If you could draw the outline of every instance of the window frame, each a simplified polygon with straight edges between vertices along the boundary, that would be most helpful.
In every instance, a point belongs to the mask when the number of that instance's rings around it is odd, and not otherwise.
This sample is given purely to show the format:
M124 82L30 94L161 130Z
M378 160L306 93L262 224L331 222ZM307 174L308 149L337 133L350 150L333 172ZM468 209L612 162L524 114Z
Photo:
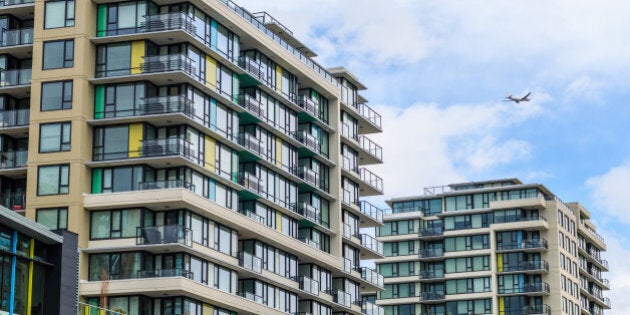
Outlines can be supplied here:
M60 122L40 124L39 127L39 140L38 153L47 153L66 152L71 150L71 133L72 125L70 121L65 122ZM42 126L53 126L57 124L60 128L59 137L59 143L58 150L46 151L42 151ZM64 126L68 125L68 140L66 143L64 140L65 136L64 131ZM67 144L67 148L65 147Z
M50 1L46 1L44 5L44 29L52 29L70 27L75 27L76 11L76 0L52 0ZM49 9L48 5L52 3L56 3L57 2L64 2L65 6L64 7L64 26L53 26L47 27L47 14ZM68 4L72 4L71 6Z
M45 211L56 211L56 227L57 228L53 229L47 226L50 230L67 230L68 220L68 207L55 207L53 208L44 208L36 209L36 222L43 225L39 220L40 216L40 212L41 213ZM61 225L60 217L60 213L64 212L65 210L65 220L64 225L63 227L59 226Z
M64 39L60 40L46 41L43 44L43 51L42 70L50 70L59 69L70 68L74 67L74 39ZM47 57L52 58L56 56L51 56L46 54L47 45L55 44L57 43L63 43L63 57L60 67L47 67L46 64ZM69 51L71 51L71 58L68 58Z
M61 110L65 110L72 109L73 93L73 80L65 80L61 81L50 81L41 83L40 106L40 111L45 112L50 111ZM61 106L50 109L44 109L44 93L46 85L51 85L54 84L61 84ZM65 95L67 91L69 91L69 95ZM69 89L67 88L69 84Z
M61 195L65 195L69 194L70 164L54 164L52 165L44 165L38 166L37 189L37 196L48 196ZM41 192L41 173L43 169L47 169L50 168L57 168L58 172L57 187L57 193L47 193L45 194ZM65 180L65 185L62 177L62 173L64 168L66 168L67 177ZM65 192L63 191L65 187Z

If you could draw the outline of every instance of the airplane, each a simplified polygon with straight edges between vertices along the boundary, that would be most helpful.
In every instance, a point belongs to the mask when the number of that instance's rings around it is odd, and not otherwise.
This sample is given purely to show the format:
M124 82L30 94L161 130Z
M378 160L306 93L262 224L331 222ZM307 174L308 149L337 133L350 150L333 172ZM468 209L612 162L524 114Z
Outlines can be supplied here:
M515 97L511 96L513 95L508 95L504 101L505 102L513 101L513 102L517 103L529 101L531 100L528 97L530 96L531 92L528 92L525 96L521 98Z

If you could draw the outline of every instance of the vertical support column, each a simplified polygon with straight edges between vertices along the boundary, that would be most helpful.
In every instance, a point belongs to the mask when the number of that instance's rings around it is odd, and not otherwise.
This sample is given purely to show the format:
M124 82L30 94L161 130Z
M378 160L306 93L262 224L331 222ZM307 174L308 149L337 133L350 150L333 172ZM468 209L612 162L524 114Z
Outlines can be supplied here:
M31 260L29 264L28 283L27 300L27 304L26 315L31 315L32 301L33 282L34 264L34 254L35 240L31 238L30 242L30 246L29 257Z
M12 250L11 248L12 253L11 264L10 290L9 305L9 314L13 314L14 312L15 297L16 275L16 270L17 260L16 256L17 250L17 246L18 234L16 230L13 233L12 246Z

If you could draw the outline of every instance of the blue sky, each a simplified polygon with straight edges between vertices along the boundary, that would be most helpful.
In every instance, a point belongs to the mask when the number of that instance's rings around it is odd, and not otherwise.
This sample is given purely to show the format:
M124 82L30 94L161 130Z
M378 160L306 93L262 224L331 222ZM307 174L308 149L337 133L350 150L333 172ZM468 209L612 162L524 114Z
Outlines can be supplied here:
M473 1L353 0L244 0L237 2L253 12L266 11L290 28L302 41L319 55L316 60L325 66L343 65L359 77L369 89L361 94L383 115L384 133L371 137L383 146L385 165L371 168L384 178L386 198L421 194L423 187L472 180L517 177L526 182L542 183L565 201L579 201L591 211L600 232L608 241L608 252L603 256L610 261L611 272L604 276L611 280L612 291L606 293L614 308L606 314L630 314L630 279L630 265L623 260L630 255L630 216L625 213L630 204L630 101L630 18L630 1L512 1L478 0ZM501 101L508 91L516 96L532 91L531 102L516 104Z

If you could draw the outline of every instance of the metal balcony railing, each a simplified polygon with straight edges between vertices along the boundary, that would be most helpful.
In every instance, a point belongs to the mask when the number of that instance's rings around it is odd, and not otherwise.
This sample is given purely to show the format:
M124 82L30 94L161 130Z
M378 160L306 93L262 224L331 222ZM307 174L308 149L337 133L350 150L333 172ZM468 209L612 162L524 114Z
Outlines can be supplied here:
M168 55L144 56L143 61L141 65L142 73L156 73L178 71L182 71L198 79L197 77L196 70L191 59L187 56L183 54L172 54Z
M255 302L259 304L264 304L264 297L251 292L237 292L237 295L247 299Z
M549 268L548 262L542 260L537 261L522 261L517 263L513 265L507 264L502 267L502 272L508 272L529 271L536 271L538 270L548 272Z
M419 274L420 279L424 280L435 279L440 279L444 278L444 271L442 270L421 270Z
M430 227L426 228L421 228L418 234L420 238L421 237L428 237L439 236L443 235L443 228L441 227Z
M259 193L262 189L262 183L261 179L250 173L246 172L242 172L240 173L239 174L238 181L240 185L241 185L247 189L256 193Z
M384 307L380 306L366 301L362 301L362 313L366 315L384 315Z
M33 45L33 28L26 28L24 29L2 29L0 43L1 47L7 47L23 45Z
M192 246L192 231L184 226L182 225L165 225L161 226L138 227L136 234L136 245L149 245L172 244L181 244L190 247Z
M195 157L195 152L193 149L192 143L183 138L162 138L164 139L142 140L141 143L141 153L142 157L151 157L166 156L179 155L191 159Z
M360 205L361 213L373 219L379 223L382 223L383 217L383 210L377 207L366 201L360 201Z
M312 116L316 118L319 118L319 104L309 97L305 95L302 95L298 100L298 104L304 111L308 113Z
M314 152L320 153L319 148L320 144L319 139L315 136L306 131L299 131L297 132L296 132L293 138L294 138L301 143L306 147Z
M381 193L383 193L383 182L382 178L365 168L360 168L360 176L363 182L364 182L377 191Z
M174 95L170 96L150 97L138 102L134 102L134 100L128 100L134 103L124 109L111 109L106 107L104 110L95 110L94 115L95 119L122 117L168 114L180 113L194 119L195 118L194 103L192 100L183 95Z
M307 237L299 237L298 240L302 242L315 249L321 250L320 249L320 243L313 240Z
M521 285L515 287L509 288L498 288L498 294L512 294L535 293L543 293L550 294L550 287L548 283L542 282L536 282L532 283L525 283Z
M238 212L253 220L262 224L265 224L265 218L250 210L242 210Z
M321 218L319 214L319 211L313 206L312 205L305 202L302 202L297 204L297 208L296 209L297 213L301 215L307 219L315 223L320 224L322 223Z
M318 295L319 295L320 288L319 286L319 282L315 280L305 276L300 276L296 279L298 280L300 290L302 290L311 294Z
M0 195L0 204L6 208L11 209L15 211L26 210L26 193L4 193Z
M359 104L358 105L358 110L361 115L373 125L379 129L382 129L382 118L380 114L379 114L371 108L366 104L365 103L361 103Z
M254 136L248 133L240 133L238 136L238 143L256 155L267 159L266 150L263 146L262 141Z
M444 250L441 248L433 248L431 249L421 249L418 254L419 258L429 258L440 257L444 256Z
M239 262L239 266L257 273L262 273L262 259L251 254L246 252L239 252L238 254Z
M80 302L77 302L77 315L93 314L104 315L127 315L127 313L123 311L117 310L113 310L92 305Z
M185 188L189 190L193 190L194 192L195 187L193 184L184 180L164 180L160 181L155 181L139 182L139 190L147 190L162 189L181 188Z
M361 267L360 269L361 273L361 277L362 279L379 287L383 287L384 285L384 277L376 271L376 270L365 267Z
M268 86L270 85L268 81L267 75L264 70L260 62L246 55L238 57L238 66L243 69L252 76L264 84Z
M248 112L261 119L265 119L265 110L259 100L247 94L239 94L238 97L238 103L241 107L245 108Z
M351 307L352 302L351 300L351 296L350 294L345 292L338 289L335 289L331 291L331 295L333 296L333 302L334 302L346 307Z
M419 296L421 302L422 301L429 301L444 300L445 296L444 291L435 291L433 292L421 292Z
M526 239L519 243L515 242L504 244L497 244L497 250L505 251L506 250L513 250L536 249L547 249L548 247L547 241L544 239Z
M383 243L377 240L373 237L367 234L360 234L361 244L362 246L375 253L382 256L383 254Z
M145 21L141 23L140 31L145 32L155 32L169 30L176 30L180 29L186 31L192 35L196 35L197 28L194 23L192 18L186 14L179 12L174 13L170 13L154 15L145 16Z
M375 158L380 161L382 161L383 157L382 156L382 147L371 140L367 137L361 135L357 137L357 140L361 148L366 152Z
M544 304L540 305L525 306L523 307L522 312L523 315L551 315L551 309L548 305Z
M27 162L28 158L28 153L27 149L22 151L16 151L0 152L0 169L10 169L26 167Z
M163 269L143 270L139 270L137 274L138 274L138 278L155 278L176 277L183 277L189 279L193 279L194 274L190 271L180 268L174 269Z

